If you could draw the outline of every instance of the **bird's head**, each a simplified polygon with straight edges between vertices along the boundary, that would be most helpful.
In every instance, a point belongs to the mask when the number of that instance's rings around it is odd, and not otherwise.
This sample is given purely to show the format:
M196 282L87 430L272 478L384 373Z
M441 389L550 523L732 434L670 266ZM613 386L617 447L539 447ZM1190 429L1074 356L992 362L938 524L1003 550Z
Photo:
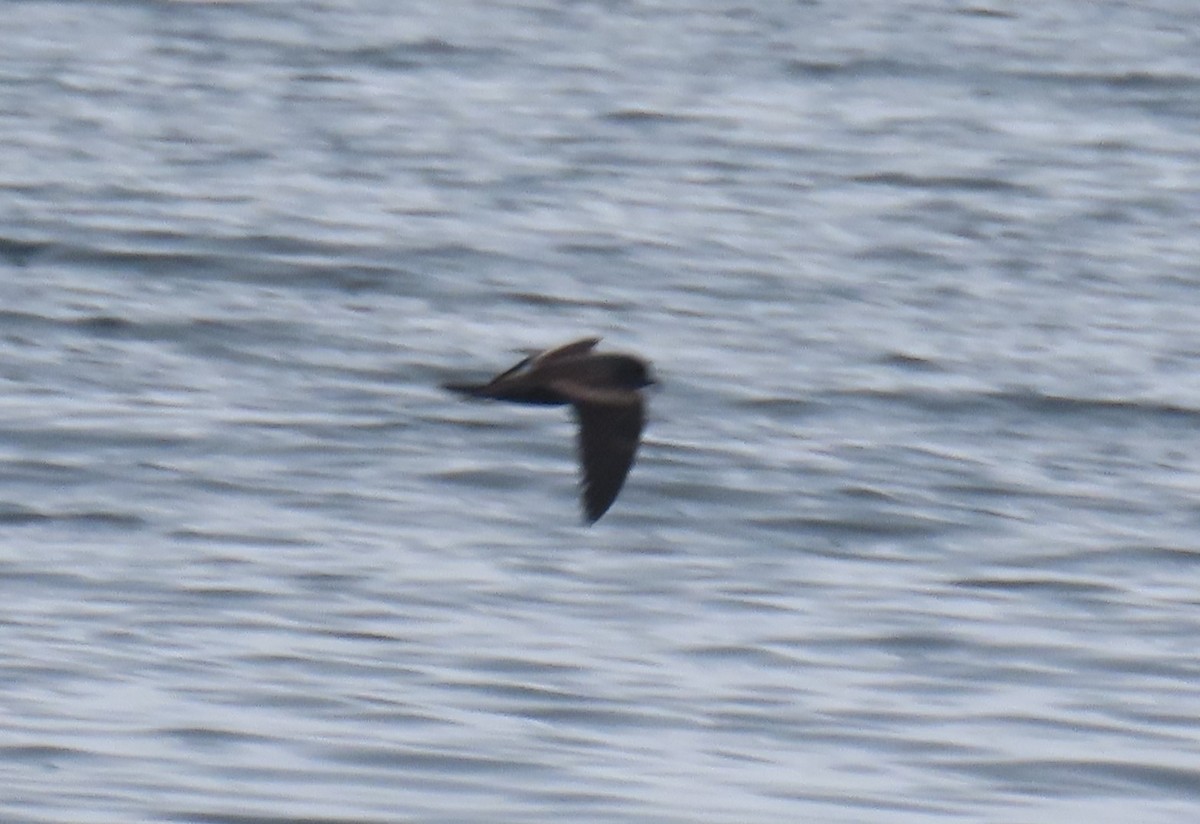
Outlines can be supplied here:
M629 356L620 356L616 362L616 378L619 385L625 388L634 389L640 389L656 383L647 364L643 361L637 358Z

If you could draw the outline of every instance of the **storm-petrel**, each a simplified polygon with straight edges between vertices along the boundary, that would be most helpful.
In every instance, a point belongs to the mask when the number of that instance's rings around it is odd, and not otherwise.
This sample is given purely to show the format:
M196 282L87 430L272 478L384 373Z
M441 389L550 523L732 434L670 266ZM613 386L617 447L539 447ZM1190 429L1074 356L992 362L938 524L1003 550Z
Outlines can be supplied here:
M644 423L644 402L640 389L655 382L645 361L627 354L592 353L600 338L586 338L529 356L485 384L445 383L444 388L465 396L541 405L572 405L580 424L578 448L582 469L582 501L587 523L594 523L608 510L619 492L633 462Z

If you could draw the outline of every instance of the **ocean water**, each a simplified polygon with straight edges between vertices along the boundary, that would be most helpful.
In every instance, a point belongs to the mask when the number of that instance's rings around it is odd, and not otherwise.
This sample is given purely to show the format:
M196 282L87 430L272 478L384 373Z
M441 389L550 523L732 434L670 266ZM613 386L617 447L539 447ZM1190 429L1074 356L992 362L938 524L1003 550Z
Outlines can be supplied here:
M111 2L8 2L0 58L0 814L6 824L354 822L1194 822L1200 809L1200 36L1191 2L815 2ZM461 401L437 388L442 380L489 376L533 348L589 335L652 360L659 378L639 459L613 509L591 529L580 523L570 412Z

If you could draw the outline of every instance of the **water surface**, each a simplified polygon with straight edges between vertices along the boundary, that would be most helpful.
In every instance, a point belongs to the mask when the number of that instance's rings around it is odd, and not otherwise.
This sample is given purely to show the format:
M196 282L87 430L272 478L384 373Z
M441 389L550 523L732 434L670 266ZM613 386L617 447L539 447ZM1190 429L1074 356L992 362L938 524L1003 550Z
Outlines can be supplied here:
M1200 422L1200 48L1190 3L992 5L901 3L487 3L155 2L81 3L10 3L0 55L0 647L0 816L7 822L658 822L1193 821L1200 798L1200 566L1196 425ZM565 411L464 403L436 388L444 378L482 376L512 364L520 350L593 334L652 359L660 378L640 459L615 507L592 529L579 524L571 420Z

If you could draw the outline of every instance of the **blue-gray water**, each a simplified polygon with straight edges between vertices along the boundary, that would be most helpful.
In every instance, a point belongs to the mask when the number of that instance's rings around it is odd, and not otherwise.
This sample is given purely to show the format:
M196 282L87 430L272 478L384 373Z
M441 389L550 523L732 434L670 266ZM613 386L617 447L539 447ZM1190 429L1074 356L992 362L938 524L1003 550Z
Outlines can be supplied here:
M0 815L5 824L331 822L1188 822L1200 808L1200 36L1193 2L537 2L46 2L4 3L0 72ZM620 499L594 529L579 525L570 413L458 401L438 381L487 376L530 348L589 334L652 359L660 378L643 449Z

